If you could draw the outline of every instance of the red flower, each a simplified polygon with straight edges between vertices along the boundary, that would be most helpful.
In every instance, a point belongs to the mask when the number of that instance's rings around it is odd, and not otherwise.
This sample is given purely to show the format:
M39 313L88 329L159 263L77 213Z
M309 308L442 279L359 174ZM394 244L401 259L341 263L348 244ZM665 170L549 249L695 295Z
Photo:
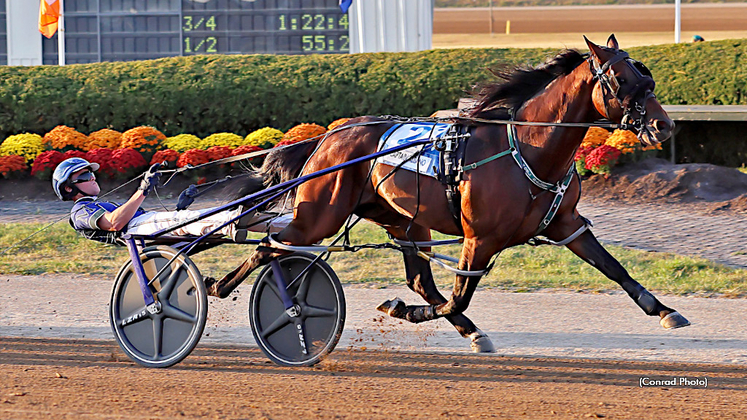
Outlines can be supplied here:
M7 155L5 156L0 156L0 176L7 178L11 178L17 176L19 176L27 169L26 160L24 157L17 155Z
M251 145L242 145L232 151L231 155L236 156L254 152L262 150L260 147Z
M585 168L591 170L596 173L600 173L609 174L612 167L614 166L621 154L621 151L612 146L607 145L603 145L596 148L588 154L585 159Z
M175 167L177 162L179 158L179 154L176 150L166 149L156 152L151 160L150 165L157 163L161 163L166 162L168 167L172 168Z
M214 146L207 149L209 160L213 161L221 159L232 156L232 149L227 146Z
M283 140L279 142L274 146L275 148L284 146L296 143L300 141L301 140Z
M65 158L61 152L53 150L46 151L37 156L33 163L32 168L31 175L43 180L50 180L54 170Z
M85 159L87 153L79 150L68 150L70 151L66 151L63 155L65 160L68 159L76 157Z
M117 176L123 178L131 178L146 167L147 163L141 154L134 149L126 148L116 149L112 155L112 167Z
M188 165L196 166L205 163L209 162L209 155L207 151L198 149L191 149L184 152L179 158L176 166L181 167Z
M93 149L86 153L85 158L87 160L90 162L99 164L100 166L98 173L104 175L108 177L112 177L115 175L115 171L113 167L112 168L113 160L112 162L113 151L112 149L104 148L97 148Z
M259 151L263 150L262 148L257 146L251 145L242 145L232 151L232 156L237 156ZM247 160L248 162L256 166L261 166L262 160L264 159L264 155L261 155ZM243 167L241 163L246 161L244 160L237 162L232 164L232 167Z
M590 152L594 150L594 147L588 146L582 146L577 149L574 159L574 161L578 161L585 158L589 155Z

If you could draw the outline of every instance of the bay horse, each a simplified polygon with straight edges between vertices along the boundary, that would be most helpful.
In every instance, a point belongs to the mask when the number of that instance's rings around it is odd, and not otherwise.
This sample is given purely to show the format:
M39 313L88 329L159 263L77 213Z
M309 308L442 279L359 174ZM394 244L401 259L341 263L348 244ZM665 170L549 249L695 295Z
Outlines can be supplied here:
M435 286L429 263L413 252L403 252L407 286L424 298L428 305L407 305L399 298L385 302L377 308L395 317L417 323L445 316L463 337L470 338L473 351L495 351L491 340L464 315L482 275L493 257L506 248L528 243L541 229L548 242L562 245L620 285L647 315L659 317L663 328L679 328L690 324L683 316L663 304L629 275L619 262L601 246L576 208L580 197L580 179L574 169L574 156L590 124L603 118L633 130L644 145L653 145L669 138L675 125L653 94L654 82L650 72L620 49L613 34L604 48L585 39L590 51L587 55L569 49L536 68L523 68L497 74L503 81L485 85L476 95L477 103L459 123L470 125L471 135L465 147L464 162L484 162L463 172L458 186L459 206L456 222L447 199L447 188L439 180L377 162L366 161L306 182L297 187L293 204L294 220L273 238L288 245L311 245L336 234L352 213L383 227L394 238L405 241L430 241L431 230L464 237L458 268L469 272L456 275L451 297L447 300ZM259 172L268 184L275 184L375 153L381 136L395 124L381 117L358 117L346 123L350 128L334 132L324 139L269 154ZM208 284L208 294L224 298L256 268L280 254L261 246L243 264L219 281ZM549 122L541 125L519 125L523 122ZM509 150L519 158L500 157ZM510 119L515 125L504 124Z

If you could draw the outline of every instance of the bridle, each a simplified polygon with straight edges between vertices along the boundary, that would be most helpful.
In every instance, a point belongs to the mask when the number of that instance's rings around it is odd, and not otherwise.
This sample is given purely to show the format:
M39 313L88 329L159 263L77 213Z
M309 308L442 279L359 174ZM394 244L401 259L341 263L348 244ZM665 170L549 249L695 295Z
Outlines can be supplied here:
M650 98L655 98L654 94L655 84L650 71L643 63L631 59L625 51L617 51L614 56L601 65L595 55L590 54L588 60L593 78L599 82L603 92L605 112L605 117L611 120L609 106L606 99L610 96L616 100L623 113L620 124L620 130L636 130L640 134L645 127L646 103ZM635 85L622 100L619 96L620 84L615 75L614 65L621 62L629 66L638 79ZM633 118L633 111L637 112L638 118Z

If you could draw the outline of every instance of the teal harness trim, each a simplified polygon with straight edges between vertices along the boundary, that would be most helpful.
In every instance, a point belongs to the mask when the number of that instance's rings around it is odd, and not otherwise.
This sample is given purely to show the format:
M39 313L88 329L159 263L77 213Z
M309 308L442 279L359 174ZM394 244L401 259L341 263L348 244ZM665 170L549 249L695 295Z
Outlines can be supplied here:
M507 150L487 158L477 162L464 166L460 169L463 171L473 170L482 165L512 153L511 149Z
M542 180L537 177L522 156L516 142L516 130L515 125L509 123L507 126L507 132L509 149L477 162L468 165L462 166L461 170L466 171L475 169L480 166L504 156L511 154L518 165L524 172L526 177L535 185L542 189L555 194L553 201L548 212L540 223L535 235L543 231L551 222L557 213L566 191L572 181L575 171L575 165L571 164L565 177L556 184L549 183Z

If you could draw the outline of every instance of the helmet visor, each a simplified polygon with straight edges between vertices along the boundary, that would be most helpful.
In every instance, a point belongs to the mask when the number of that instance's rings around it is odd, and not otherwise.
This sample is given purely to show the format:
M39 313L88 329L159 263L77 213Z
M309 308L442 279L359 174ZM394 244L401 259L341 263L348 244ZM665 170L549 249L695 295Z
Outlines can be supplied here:
M80 183L84 183L96 180L95 174L94 173L90 171L86 171L77 176L75 180L71 180L70 183L74 185Z

